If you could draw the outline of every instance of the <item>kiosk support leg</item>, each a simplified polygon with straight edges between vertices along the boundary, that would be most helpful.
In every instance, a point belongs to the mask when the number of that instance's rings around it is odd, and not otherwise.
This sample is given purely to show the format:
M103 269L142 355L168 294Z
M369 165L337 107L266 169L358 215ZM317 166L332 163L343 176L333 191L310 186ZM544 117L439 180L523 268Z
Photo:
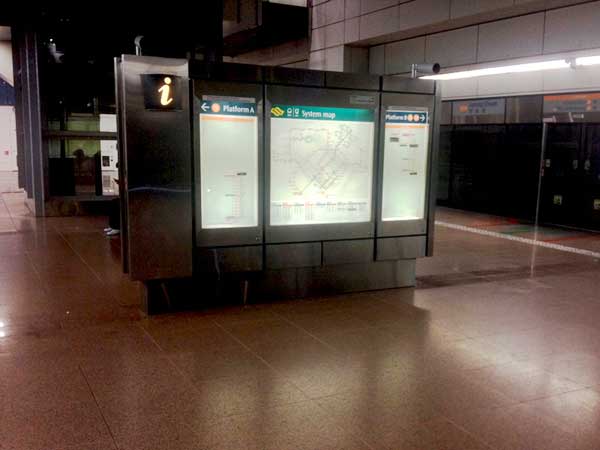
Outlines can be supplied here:
M247 304L248 292L249 282L246 278L243 282L243 295L242 293L243 305L246 306Z

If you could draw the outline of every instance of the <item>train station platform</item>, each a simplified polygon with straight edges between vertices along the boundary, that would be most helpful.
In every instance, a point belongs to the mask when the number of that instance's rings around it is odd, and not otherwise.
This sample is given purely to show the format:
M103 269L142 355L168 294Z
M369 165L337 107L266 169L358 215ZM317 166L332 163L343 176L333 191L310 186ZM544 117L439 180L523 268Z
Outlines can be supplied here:
M33 218L24 207L21 193L1 195L0 200L0 449L126 450L261 449L528 449L600 449L600 354L599 239L593 234L548 227L537 230L509 219L439 208L437 216L435 257L419 260L417 287L224 308L146 317L140 313L140 288L121 273L119 240L104 237L105 218Z

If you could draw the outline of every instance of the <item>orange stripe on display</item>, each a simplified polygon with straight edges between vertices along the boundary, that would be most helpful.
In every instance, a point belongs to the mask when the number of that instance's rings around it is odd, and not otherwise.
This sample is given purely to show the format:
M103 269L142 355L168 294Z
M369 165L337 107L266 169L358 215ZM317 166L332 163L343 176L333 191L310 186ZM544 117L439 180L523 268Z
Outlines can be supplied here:
M420 124L403 124L399 125L391 124L386 124L385 127L388 128L407 128L405 127L414 128L424 128L427 126Z
M600 93L592 93L588 94L572 94L552 95L544 96L544 101L554 101L577 100L593 100L600 99Z
M201 115L201 120L214 121L219 121L240 122L250 122L254 121L254 117L250 118L238 117L213 116L207 115Z

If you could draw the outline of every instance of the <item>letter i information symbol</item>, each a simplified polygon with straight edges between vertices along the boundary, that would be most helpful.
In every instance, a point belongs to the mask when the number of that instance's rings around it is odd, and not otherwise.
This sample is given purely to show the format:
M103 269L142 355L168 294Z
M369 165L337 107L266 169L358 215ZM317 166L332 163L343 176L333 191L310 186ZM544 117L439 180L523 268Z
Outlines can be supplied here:
M170 86L172 81L170 77L165 77L164 79L164 83L158 90L158 91L161 95L160 101L161 105L166 106L170 104L173 100L171 96L171 86Z

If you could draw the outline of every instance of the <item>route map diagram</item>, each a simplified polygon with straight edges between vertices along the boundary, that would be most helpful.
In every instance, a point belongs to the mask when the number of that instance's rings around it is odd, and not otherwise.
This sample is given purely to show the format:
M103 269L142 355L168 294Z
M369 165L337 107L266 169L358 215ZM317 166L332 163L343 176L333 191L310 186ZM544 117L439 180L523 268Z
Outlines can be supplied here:
M369 221L371 216L371 205L374 127L373 122L330 120L318 120L286 118L281 119L273 118L271 128L271 225L282 225L357 222Z

